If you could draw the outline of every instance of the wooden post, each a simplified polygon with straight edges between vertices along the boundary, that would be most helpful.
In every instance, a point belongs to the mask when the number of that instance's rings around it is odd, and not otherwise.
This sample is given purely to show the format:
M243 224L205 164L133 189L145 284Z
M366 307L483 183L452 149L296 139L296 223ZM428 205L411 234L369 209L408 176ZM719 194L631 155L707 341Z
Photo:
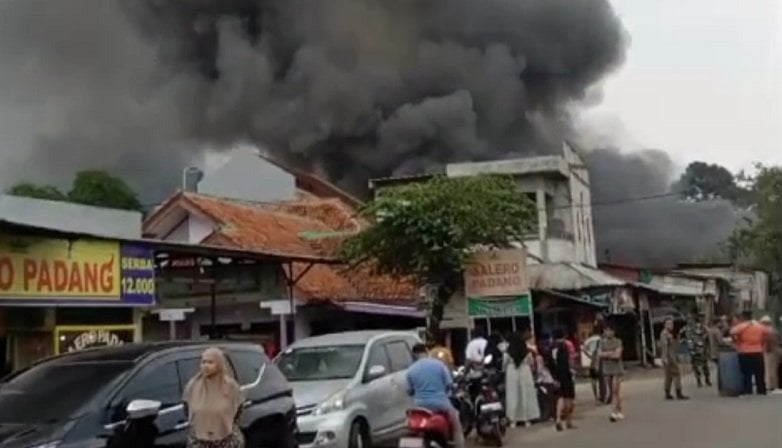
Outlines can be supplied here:
M216 310L216 285L214 279L210 285L210 315L210 339L217 339Z

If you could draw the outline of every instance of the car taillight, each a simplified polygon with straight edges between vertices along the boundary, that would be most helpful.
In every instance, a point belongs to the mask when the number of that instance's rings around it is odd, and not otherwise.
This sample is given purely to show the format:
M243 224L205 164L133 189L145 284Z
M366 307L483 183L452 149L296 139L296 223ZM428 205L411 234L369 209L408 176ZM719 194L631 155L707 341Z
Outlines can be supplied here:
M428 421L429 416L425 414L421 413L409 413L407 420L407 427L412 428L424 428Z
M484 391L484 398L488 401L495 401L499 399L498 395L495 390L488 389Z

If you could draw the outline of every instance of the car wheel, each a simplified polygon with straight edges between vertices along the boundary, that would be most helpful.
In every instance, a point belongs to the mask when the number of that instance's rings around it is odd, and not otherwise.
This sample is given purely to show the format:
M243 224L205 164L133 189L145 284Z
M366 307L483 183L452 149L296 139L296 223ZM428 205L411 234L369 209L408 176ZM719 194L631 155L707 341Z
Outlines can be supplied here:
M349 448L371 448L371 441L367 425L362 420L357 420L352 423L349 437Z

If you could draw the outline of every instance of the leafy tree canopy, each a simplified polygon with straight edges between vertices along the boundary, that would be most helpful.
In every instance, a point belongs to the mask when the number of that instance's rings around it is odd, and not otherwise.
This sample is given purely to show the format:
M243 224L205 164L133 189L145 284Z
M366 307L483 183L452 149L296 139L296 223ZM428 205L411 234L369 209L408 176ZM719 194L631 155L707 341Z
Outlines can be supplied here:
M778 295L778 303L771 303L777 307L771 310L778 315L780 311L779 307L782 300L782 167L759 166L757 174L749 180L749 188L752 207L752 216L746 219L745 224L734 233L729 245L734 255L748 258L753 264L770 272L773 290Z
M696 201L723 199L734 202L738 205L745 205L749 195L749 191L740 185L736 176L723 166L697 161L689 164L685 171L674 185L674 189L678 190L685 198Z
M342 246L342 257L352 264L373 263L377 271L399 278L405 277L414 279L418 284L436 284L439 288L438 297L431 309L430 324L437 329L442 318L443 306L451 295L462 285L462 267L476 248L507 248L524 239L537 226L537 216L534 204L525 194L519 192L513 178L491 175L454 178L436 177L426 182L384 189L359 212L370 224L364 231L347 239Z
M67 194L62 192L54 186L46 185L40 185L26 182L18 184L10 188L7 193L11 195L53 200L65 201L87 205L111 208L140 211L142 207L137 194L121 179L99 170L89 170L78 172L70 189Z
M73 202L88 205L129 210L141 210L142 206L136 193L121 179L113 176L103 171L83 171L78 173L68 194L68 199Z

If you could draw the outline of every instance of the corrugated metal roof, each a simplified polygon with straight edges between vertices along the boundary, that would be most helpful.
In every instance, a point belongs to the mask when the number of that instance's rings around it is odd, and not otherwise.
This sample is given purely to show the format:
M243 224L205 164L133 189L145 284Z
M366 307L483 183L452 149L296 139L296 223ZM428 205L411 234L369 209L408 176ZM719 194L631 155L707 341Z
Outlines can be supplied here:
M92 238L100 240L115 240L120 242L144 244L149 245L157 254L167 252L182 255L187 255L207 257L220 257L273 260L281 262L290 262L332 264L345 264L341 260L328 256L299 256L277 252L248 249L239 249L207 243L194 243L171 241L147 238L120 238L79 231L52 230L46 227L21 224L0 218L0 231L5 231L10 233L19 232L37 232L41 237L62 238L78 237L87 238Z
M139 212L98 207L65 202L38 199L5 195L0 195L0 220L13 225L35 227L48 230L77 233L84 233L106 238L141 238L141 230L142 216Z
M628 283L597 269L574 263L549 263L545 264L538 264L528 265L528 275L531 289L544 289L570 291L588 288L614 286L624 286Z
M704 294L703 288L695 288L684 285L677 285L658 282L652 283L634 283L635 286L653 291L663 295L680 296L700 296Z

